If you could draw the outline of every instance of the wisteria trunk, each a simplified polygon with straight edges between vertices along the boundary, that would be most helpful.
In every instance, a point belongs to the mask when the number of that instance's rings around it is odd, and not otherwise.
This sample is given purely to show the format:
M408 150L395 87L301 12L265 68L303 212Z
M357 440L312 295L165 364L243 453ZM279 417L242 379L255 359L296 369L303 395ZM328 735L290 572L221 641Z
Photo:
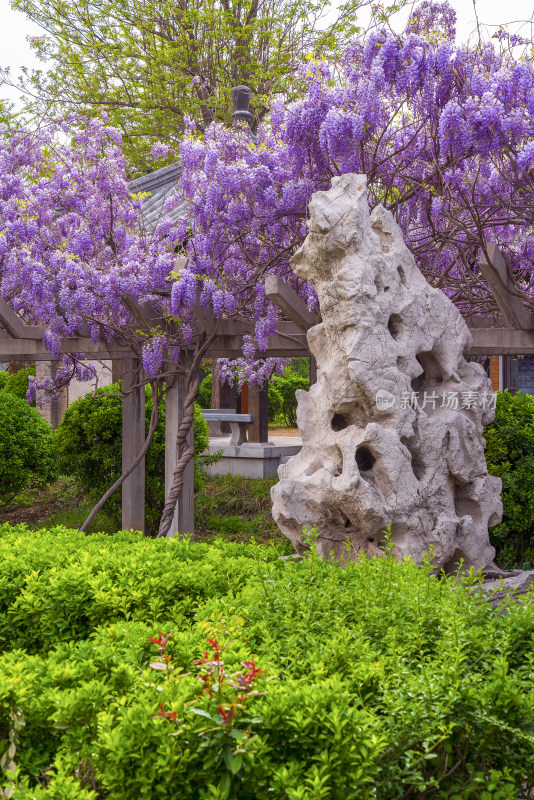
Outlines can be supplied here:
M172 483L169 493L166 498L158 533L158 537L166 537L169 531L174 517L176 505L182 493L185 469L194 456L194 444L188 444L188 438L194 423L194 405L201 378L197 366L188 374L186 385L186 392L183 407L183 416L177 431L176 446L178 457L177 463L174 470Z

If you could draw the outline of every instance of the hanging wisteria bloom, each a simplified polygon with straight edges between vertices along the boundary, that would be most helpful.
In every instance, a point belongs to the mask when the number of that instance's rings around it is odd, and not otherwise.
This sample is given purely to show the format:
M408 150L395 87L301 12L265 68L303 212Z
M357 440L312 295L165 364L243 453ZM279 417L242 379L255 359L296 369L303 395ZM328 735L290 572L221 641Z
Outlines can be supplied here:
M142 362L144 371L148 378L153 379L160 373L163 363L167 341L167 336L158 335L151 338L142 348Z
M161 142L158 142L152 146L151 150L151 154L154 160L162 159L166 158L170 150L169 146Z

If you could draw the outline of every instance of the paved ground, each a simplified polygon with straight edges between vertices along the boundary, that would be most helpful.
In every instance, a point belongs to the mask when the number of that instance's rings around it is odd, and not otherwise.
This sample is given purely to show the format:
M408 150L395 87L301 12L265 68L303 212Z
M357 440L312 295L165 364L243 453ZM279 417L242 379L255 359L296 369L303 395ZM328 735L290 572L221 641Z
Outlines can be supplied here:
M289 437L296 438L300 438L300 433L298 428L294 428L288 429L283 428L279 429L269 429L269 437L282 437L286 438Z
M297 430L296 434L291 431L269 431L269 442L270 442L279 447L301 445L301 440ZM217 447L224 447L230 445L230 435L217 437L210 437L210 445Z

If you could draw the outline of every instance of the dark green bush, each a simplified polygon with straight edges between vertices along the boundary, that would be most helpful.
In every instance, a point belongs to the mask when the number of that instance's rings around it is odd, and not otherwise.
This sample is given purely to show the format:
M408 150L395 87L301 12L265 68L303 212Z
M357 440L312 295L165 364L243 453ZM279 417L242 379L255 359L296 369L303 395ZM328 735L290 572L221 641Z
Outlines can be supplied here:
M517 800L531 796L534 779L534 682L532 666L534 607L532 595L508 604L505 615L477 597L475 586L433 576L431 564L418 569L410 562L397 563L391 556L350 563L344 570L311 554L308 561L280 560L274 548L219 543L212 546L176 541L142 539L131 534L87 537L60 529L35 533L4 525L0 530L0 632L4 651L0 658L0 759L11 741L11 756L16 768L13 800L181 799L278 800L400 800L406 798L448 800ZM209 682L223 657L227 673L252 673L252 659L265 673L254 681L255 696L239 679ZM149 638L161 640L170 633L163 655ZM216 642L226 645L221 657Z
M268 419L269 423L273 423L280 414L282 410L283 402L282 394L272 381L268 383Z
M28 387L28 380L30 375L35 377L35 367L33 366L21 369L11 375L8 375L3 387L3 391L25 400Z
M31 479L47 482L54 480L57 474L55 465L53 429L41 416L37 410L29 406L26 401L6 392L0 392L0 507L9 504L13 497L25 488Z
M309 379L297 374L286 368L284 376L276 376L272 379L274 387L282 397L281 412L285 424L289 427L296 427L297 423L296 419L297 403L295 394L297 389L309 390Z
M202 381L200 385L196 400L201 409L211 409L212 389L212 373L210 372Z
M72 404L67 410L56 432L56 448L60 473L74 477L80 487L92 501L96 502L120 475L122 467L122 402L119 397L101 396L94 397L90 392ZM157 530L164 502L165 425L165 400L160 404L160 418L154 438L146 457L145 501L147 529L149 533ZM207 426L198 407L195 410L195 453L201 454L209 445ZM119 528L121 520L121 494L118 490L108 501L105 508L107 514L113 518ZM152 409L151 393L147 386L145 408L147 433ZM120 386L111 384L98 390L96 395L117 392ZM196 463L195 479L198 487L203 478L199 463Z
M6 370L2 369L1 371L0 369L0 390L1 392L4 388L9 378L9 376Z
M486 456L489 472L502 479L503 522L490 531L491 540L497 551L498 562L512 566L516 563L534 562L534 493L532 489L534 470L534 399L531 395L519 393L512 395L508 392L499 392L497 397L495 421L483 430L486 441Z

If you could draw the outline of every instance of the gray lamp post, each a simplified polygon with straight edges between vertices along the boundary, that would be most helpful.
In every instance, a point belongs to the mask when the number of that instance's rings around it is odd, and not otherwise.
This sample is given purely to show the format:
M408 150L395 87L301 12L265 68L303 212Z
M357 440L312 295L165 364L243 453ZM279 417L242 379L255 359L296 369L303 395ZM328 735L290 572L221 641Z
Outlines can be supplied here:
M234 125L245 124L249 127L253 117L249 110L250 100L253 92L246 86L240 85L231 89L231 95L233 107L233 117Z

